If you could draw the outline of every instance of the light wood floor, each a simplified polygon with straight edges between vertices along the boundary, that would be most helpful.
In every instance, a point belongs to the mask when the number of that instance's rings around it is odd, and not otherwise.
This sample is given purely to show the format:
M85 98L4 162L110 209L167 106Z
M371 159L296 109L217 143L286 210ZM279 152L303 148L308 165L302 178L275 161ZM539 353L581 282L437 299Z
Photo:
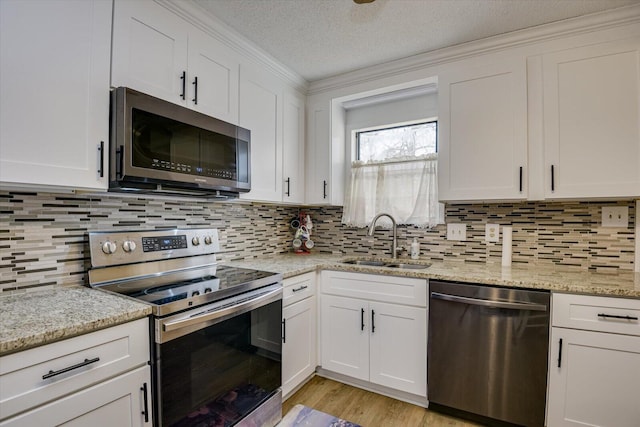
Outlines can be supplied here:
M445 426L450 427L471 427L480 425L463 421L433 412L421 407L353 387L331 380L316 376L283 403L283 415L287 413L295 404L301 404L358 424L364 427L416 427L420 426L435 427Z

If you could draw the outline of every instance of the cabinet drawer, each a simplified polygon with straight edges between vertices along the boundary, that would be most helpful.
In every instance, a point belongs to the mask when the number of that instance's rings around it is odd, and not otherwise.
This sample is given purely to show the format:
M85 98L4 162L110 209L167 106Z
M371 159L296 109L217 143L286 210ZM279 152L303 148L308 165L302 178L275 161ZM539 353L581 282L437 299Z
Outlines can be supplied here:
M290 278L284 280L283 285L284 286L283 293L283 306L287 306L294 303L302 300L310 296L315 295L316 291L316 287L315 272L310 272Z
M640 300L567 294L553 293L553 305L552 326L559 327L616 333L640 336Z
M132 322L5 356L0 359L0 414L2 419L115 376L121 373L145 364L150 360L148 318Z
M360 298L376 301L426 307L427 303L427 279L422 279L382 275L332 271L322 271L322 293L351 297Z

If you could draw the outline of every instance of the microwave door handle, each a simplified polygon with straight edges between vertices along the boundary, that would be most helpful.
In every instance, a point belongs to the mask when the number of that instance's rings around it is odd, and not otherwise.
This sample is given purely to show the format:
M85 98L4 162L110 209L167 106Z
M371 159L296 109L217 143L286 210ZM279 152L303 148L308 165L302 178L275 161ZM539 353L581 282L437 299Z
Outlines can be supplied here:
M124 146L122 145L116 149L116 178L120 178L119 179L123 178L124 153Z

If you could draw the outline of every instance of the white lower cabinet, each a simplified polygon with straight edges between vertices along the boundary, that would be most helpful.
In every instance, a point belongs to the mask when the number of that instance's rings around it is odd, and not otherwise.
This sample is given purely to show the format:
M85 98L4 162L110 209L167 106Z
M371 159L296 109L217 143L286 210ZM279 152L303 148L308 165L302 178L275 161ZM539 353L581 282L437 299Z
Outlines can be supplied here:
M25 413L1 422L0 426L7 427L42 426L46 425L65 426L89 426L93 427L132 426L152 426L150 401L151 395L149 366L143 366L125 374L47 404ZM147 388L146 396L144 390L145 383ZM143 414L147 414L147 422Z
M420 396L426 396L427 337L426 280L363 274L325 271L322 278L321 313L321 365L323 369L386 387ZM376 301L381 300L393 300L400 297L408 305ZM365 298L352 298L353 295L369 296ZM412 299L407 295L415 295Z
M301 384L315 372L317 359L317 315L315 289L315 272L286 279L284 283L282 353L282 393L285 398L293 392Z
M559 294L554 294L554 299L549 368L549 384L547 418L547 427L579 426L636 427L640 424L640 408L638 397L640 393L640 324L638 318L640 301L622 299Z
M149 338L149 320L145 318L139 320L5 356L0 359L0 426L34 426L45 425L86 426L152 426L152 419Z

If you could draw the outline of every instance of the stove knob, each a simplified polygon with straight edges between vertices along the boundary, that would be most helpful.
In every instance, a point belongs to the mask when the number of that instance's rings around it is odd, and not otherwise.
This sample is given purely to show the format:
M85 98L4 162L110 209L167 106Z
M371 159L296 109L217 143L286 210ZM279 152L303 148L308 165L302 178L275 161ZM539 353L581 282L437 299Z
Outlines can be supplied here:
M102 244L102 251L106 254L112 254L116 251L117 247L115 243L108 241L107 241Z
M198 246L200 243L200 241L198 237L193 237L192 239L192 243L194 246Z
M205 288L204 291L204 293L209 293L213 290L210 288Z
M123 245L123 250L126 252L132 252L136 249L136 245L134 241L124 241L122 247Z
M193 291L192 296L196 296L200 295L200 292L198 291Z
M206 245L210 245L212 243L212 239L211 236L205 236L205 237L204 241Z

